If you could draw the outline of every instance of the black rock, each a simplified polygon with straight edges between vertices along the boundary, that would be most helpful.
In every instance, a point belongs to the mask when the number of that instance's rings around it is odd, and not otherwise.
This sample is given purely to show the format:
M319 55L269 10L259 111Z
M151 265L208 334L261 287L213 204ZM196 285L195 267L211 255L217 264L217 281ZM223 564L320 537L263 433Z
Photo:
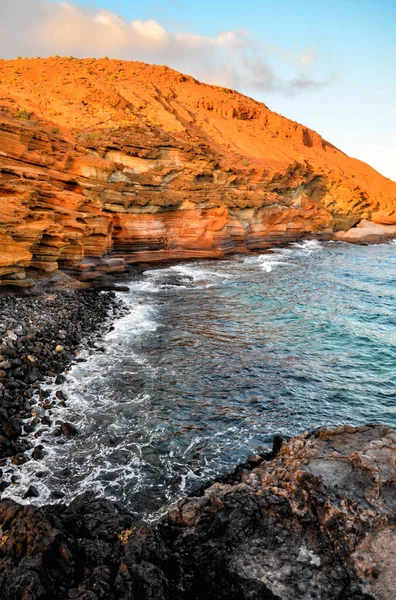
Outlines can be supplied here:
M27 462L29 461L29 459L26 455L22 453L17 453L12 459L12 464L17 465L22 465Z
M42 379L42 375L38 369L34 367L33 367L30 372L28 376L28 379L29 383L34 383L37 381Z
M65 495L64 492L63 492L59 490L53 490L51 494L52 497L57 499L61 499L64 498Z
M35 460L40 460L44 458L45 454L44 449L42 445L39 445L35 447L32 453L32 458Z
M35 486L31 485L28 489L26 493L24 494L24 498L26 499L28 498L39 497L39 492Z
M16 450L13 443L22 433L22 429L18 423L19 418L28 419L31 413L30 400L34 393L40 394L41 398L47 398L52 394L51 390L40 391L41 382L46 375L56 378L55 383L60 386L66 379L63 372L76 358L73 352L85 338L97 345L97 336L103 334L104 324L110 312L115 315L120 312L121 304L114 294L91 291L62 291L51 297L30 297L0 296L0 352L1 358L0 379L0 458L22 453ZM37 420L25 425L25 433L33 433ZM66 397L59 389L56 397L63 403ZM74 429L65 431L67 436L75 434ZM56 345L60 345L65 349L61 352L56 351ZM44 405L49 409L52 408L52 403L48 402ZM15 335L8 336L8 331L12 331Z
M66 422L61 424L61 433L67 437L75 436L79 433L77 428L73 425L70 423Z
M5 436L11 439L16 439L20 436L22 432L22 428L20 419L15 418L11 418L4 424L3 428L3 432Z

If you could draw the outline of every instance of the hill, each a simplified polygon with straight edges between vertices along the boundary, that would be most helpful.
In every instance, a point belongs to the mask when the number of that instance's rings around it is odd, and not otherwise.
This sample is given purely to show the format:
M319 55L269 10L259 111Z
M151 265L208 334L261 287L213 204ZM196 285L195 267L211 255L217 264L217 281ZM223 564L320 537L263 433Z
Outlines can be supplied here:
M60 268L87 282L104 272L124 269L127 263L199 257L220 257L231 252L247 252L310 236L328 239L366 219L382 225L396 225L396 184L363 163L348 156L308 128L272 112L265 105L229 89L208 85L166 67L134 62L53 57L45 59L0 60L0 285L31 286L31 277L54 273Z

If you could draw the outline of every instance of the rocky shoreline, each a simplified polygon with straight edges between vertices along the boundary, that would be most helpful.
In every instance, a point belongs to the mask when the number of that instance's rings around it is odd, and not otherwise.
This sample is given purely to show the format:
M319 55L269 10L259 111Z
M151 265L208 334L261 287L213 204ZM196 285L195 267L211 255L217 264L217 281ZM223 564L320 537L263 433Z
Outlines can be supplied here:
M63 373L73 361L78 361L79 347L82 342L93 347L96 339L110 327L108 318L118 316L124 308L113 292L67 291L50 294L46 293L36 297L22 297L10 296L0 297L0 464L2 468L0 475L0 491L17 482L14 475L8 475L6 466L8 461L17 466L29 460L40 460L46 450L39 444L33 447L28 434L35 433L36 437L50 426L56 417L56 406L66 406L67 399L61 391L57 391L55 397L42 387L43 382L62 383L65 379ZM77 432L76 425L60 421L52 434L70 436ZM37 492L31 487L26 494L34 496Z
M71 598L90 600L258 600L263 598L289 600L390 600L396 588L396 430L379 425L322 429L285 441L275 437L272 453L251 456L232 473L207 484L179 502L156 524L143 523L121 506L86 493L68 505L61 503L38 507L5 499L0 502L0 597L5 600L60 600ZM6 471L10 460L16 469L27 460L40 460L46 449L39 444L32 448L28 434L45 429L55 421L57 435L76 435L78 424L56 421L56 404L68 404L61 392L53 399L41 383L64 379L63 372L77 357L81 342L93 347L99 336L111 327L108 317L122 314L123 305L112 292L70 291L30 298L0 297L0 344L1 490L19 481ZM25 498L36 496L36 490L30 487Z
M41 507L21 506L10 500L0 502L0 596L5 600L118 599L133 600L257 600L261 599L304 600L390 600L394 598L396 545L395 509L396 505L395 472L396 430L383 426L368 425L356 428L321 429L295 437L280 449L274 458L254 456L231 475L182 500L156 526L140 522L120 506L88 494L78 497L68 507L62 504Z
M376 224L367 220L363 220L347 231L342 230L333 235L328 233L319 235L309 234L303 234L288 240L272 240L259 249L251 248L244 248L230 249L225 253L214 256L203 253L184 257L178 257L164 256L159 259L155 257L149 257L141 263L127 262L119 253L111 251L103 258L92 257L80 264L78 269L64 268L58 268L53 272L44 274L37 271L30 274L29 279L10 279L2 281L0 275L0 298L15 294L30 297L46 293L71 290L88 291L105 291L124 292L128 290L127 283L142 273L145 268L165 268L170 265L179 264L181 259L185 262L198 259L217 260L226 260L242 254L249 254L253 255L273 252L280 248L287 248L291 244L308 240L313 240L319 242L342 242L364 246L396 243L396 226Z

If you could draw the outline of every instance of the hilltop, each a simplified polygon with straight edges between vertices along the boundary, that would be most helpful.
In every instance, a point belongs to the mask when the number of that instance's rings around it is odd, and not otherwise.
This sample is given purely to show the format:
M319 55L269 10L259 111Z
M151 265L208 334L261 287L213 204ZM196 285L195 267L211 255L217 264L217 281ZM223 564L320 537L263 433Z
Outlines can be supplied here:
M32 275L54 273L60 268L89 283L98 271L122 270L126 263L196 257L219 257L229 253L260 249L309 236L329 238L367 219L381 225L396 225L396 184L360 161L350 158L309 128L272 112L267 106L230 89L205 84L169 68L137 62L52 57L44 59L0 60L0 284L28 286ZM116 252L116 260L104 260Z

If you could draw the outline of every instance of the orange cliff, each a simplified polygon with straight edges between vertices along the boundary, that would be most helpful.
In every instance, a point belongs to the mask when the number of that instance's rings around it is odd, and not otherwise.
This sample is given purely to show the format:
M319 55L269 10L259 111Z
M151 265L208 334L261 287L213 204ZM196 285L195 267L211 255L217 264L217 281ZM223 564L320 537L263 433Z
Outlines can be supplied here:
M137 62L50 57L46 59L0 60L0 285L30 286L33 279L48 277L62 270L87 283L101 273L121 271L130 263L202 257L220 257L232 252L259 250L307 236L329 239L365 221L379 223L384 234L396 225L396 184L358 160L352 159L307 128L272 112L265 105L229 89L207 85L164 66L152 66Z

